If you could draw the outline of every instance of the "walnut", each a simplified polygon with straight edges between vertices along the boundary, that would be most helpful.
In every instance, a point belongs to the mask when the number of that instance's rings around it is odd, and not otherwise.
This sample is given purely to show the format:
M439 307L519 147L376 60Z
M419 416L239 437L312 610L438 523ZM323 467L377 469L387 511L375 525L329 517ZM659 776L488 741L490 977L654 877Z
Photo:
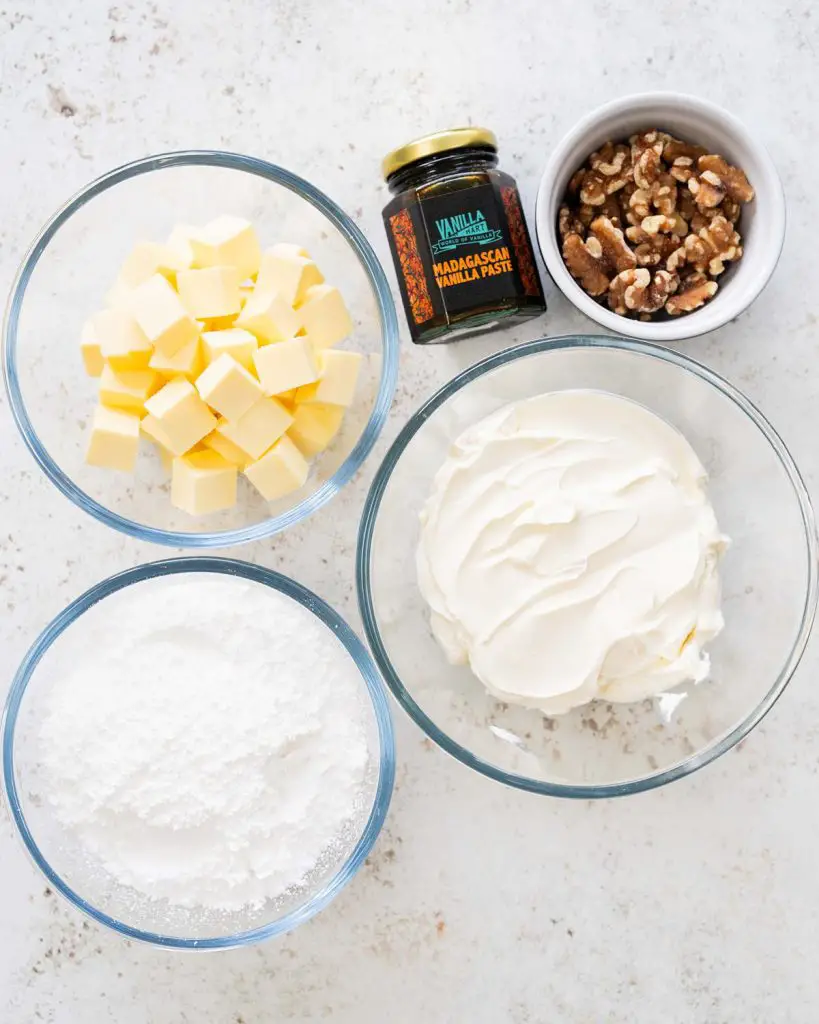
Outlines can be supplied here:
M679 158L684 158L688 160L692 163L700 157L707 154L707 150L701 146L684 142L678 139L672 138L665 145L663 151L663 157L666 162L673 165L677 162Z
M593 170L597 171L605 177L610 178L619 178L625 176L627 180L631 178L630 148L622 143L616 146L609 142L604 145L599 151L591 154L590 163Z
M652 187L663 171L661 157L653 148L647 148L641 154L638 160L634 163L633 172L634 181L638 188L650 191Z
M631 148L631 155L632 165L636 166L643 153L647 150L653 150L657 156L661 156L666 141L671 138L655 130L643 133L640 133L630 136L629 141Z
M650 216L644 218L640 225L643 231L650 235L654 235L660 232L665 233L673 233L678 223L676 218L658 214Z
M722 189L735 201L745 203L750 202L755 196L754 190L743 171L736 167L728 164L721 156L704 154L698 158L698 166L703 175L707 173L713 174L718 180Z
M733 225L723 216L717 216L711 222L710 226L701 230L699 236L710 249L708 264L708 272L715 277L721 274L725 268L723 263L740 259L743 251L740 242L740 236L734 229Z
M591 206L599 206L604 202L606 195L606 178L597 171L587 171L584 175L579 192L580 199L583 204Z
M650 215L651 209L651 194L646 190L638 188L631 194L629 201L629 210L628 218L631 224L637 224Z
M681 183L686 183L692 175L696 173L693 163L693 158L681 156L676 159L670 167L669 174L677 181Z
M650 284L651 277L649 271L644 268L625 270L618 274L610 283L608 293L608 303L613 312L623 315L635 310L642 301L643 294Z
M625 240L623 231L613 225L612 221L606 217L600 217L592 222L590 230L595 238L600 242L604 264L607 269L619 272L636 267L637 261L633 252Z
M677 316L698 308L717 292L717 279L729 263L743 257L739 230L742 203L752 200L755 192L742 171L699 145L681 140L656 129L633 134L626 142L609 141L600 146L572 176L556 224L568 269L588 293L620 314L649 320L658 315Z
M720 205L719 211L730 223L734 225L738 222L741 212L741 204L737 201L730 197L730 195L727 195Z
M564 205L560 207L558 218L558 230L560 235L563 239L571 233L575 233L583 237L585 236L585 227L581 220L572 212L568 206Z
M712 172L706 171L698 175L692 175L688 181L688 189L694 197L698 208L702 210L710 209L718 206L726 194L719 178Z
M677 234L665 234L659 233L652 235L648 234L639 226L627 228L626 235L634 245L634 252L638 266L656 266L667 261L668 257L682 244L682 238Z
M718 289L716 281L704 280L693 284L687 282L682 290L669 298L664 307L666 312L671 316L675 316L693 311L701 306L715 295Z
M589 295L595 297L603 294L608 290L609 278L603 267L603 252L601 244L597 238L592 236L584 242L580 235L573 233L564 238L562 251L565 262L570 272L580 283L583 288Z
M675 213L677 206L678 191L676 182L670 174L661 173L651 187L650 191L652 204L658 212L669 217Z
M632 312L643 313L657 312L663 307L678 285L677 277L664 270L658 271L652 276L646 268L641 268L634 270L626 270L618 274L609 285L608 300L610 308L622 316Z

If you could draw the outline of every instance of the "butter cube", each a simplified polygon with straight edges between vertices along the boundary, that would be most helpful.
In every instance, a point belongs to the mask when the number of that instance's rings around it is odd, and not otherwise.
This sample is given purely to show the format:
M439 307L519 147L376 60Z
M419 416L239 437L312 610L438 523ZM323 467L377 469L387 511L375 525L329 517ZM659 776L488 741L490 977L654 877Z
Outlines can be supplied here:
M129 308L136 321L151 343L164 355L172 357L199 335L199 326L183 306L176 292L162 275L155 274L132 291L129 297Z
M207 320L231 316L239 313L241 306L239 289L242 279L240 272L234 266L210 266L204 269L182 270L177 276L178 295L184 307L194 318Z
M174 506L194 516L217 512L232 507L236 501L238 469L215 451L204 450L173 459L171 489L171 501Z
M223 353L196 379L196 386L201 396L210 407L228 420L238 420L256 402L263 397L263 390L258 381L229 354Z
M246 452L250 460L259 459L269 447L283 435L293 421L293 417L282 405L272 398L263 398L252 406L242 417L234 421L220 420L217 429L218 433Z
M159 391L145 402L145 409L157 421L164 437L163 444L176 456L182 455L214 429L217 424L216 419L191 382L183 377L178 377L164 385Z
M172 252L179 265L177 269L188 269L192 267L194 262L194 254L190 239L201 230L197 227L185 224L179 224L174 227L165 243L167 248Z
M238 313L232 314L220 317L206 318L199 320L200 326L203 333L223 331L234 328L235 323Z
M86 372L90 376L99 378L104 366L104 361L99 340L93 320L88 320L82 328L80 343L81 353Z
M267 501L273 501L303 486L309 473L309 464L297 447L288 436L284 435L258 460L247 466L244 471L246 476Z
M204 356L199 336L181 348L175 355L169 357L160 352L155 350L149 362L149 368L160 374L163 378L170 379L180 375L192 379L197 378L204 368Z
M263 345L283 341L295 336L300 327L300 319L285 298L274 291L258 289L258 285L243 307L240 315L237 319L236 325L253 333Z
M344 414L344 407L337 405L310 404L297 406L293 414L293 422L286 432L305 457L309 458L325 450L340 429Z
M101 354L115 371L133 371L147 368L153 349L151 344L132 316L122 309L112 309L99 312L92 319L93 329L99 342Z
M311 346L307 338L299 337L264 346L254 353L255 369L264 392L269 395L276 395L315 381L319 378L319 369Z
M315 347L323 349L335 345L349 335L353 328L352 320L340 292L336 287L325 284L316 284L307 289L303 301L296 311L300 322L300 326L310 337Z
M138 451L140 427L140 417L135 414L98 405L94 412L91 436L86 455L86 463L95 466L124 471L133 471Z
M160 454L165 453L169 459L173 459L173 454L170 450L170 440L168 436L157 419L150 414L146 414L140 421L140 432L146 436L153 443L160 449Z
M185 265L174 250L168 246L152 242L139 242L134 248L123 263L115 286L132 289L146 281L155 274L162 274L171 284L175 283L177 271L183 269Z
M217 452L230 463L241 468L248 464L250 457L237 445L222 435L216 430L203 439L202 444L206 447Z
M305 256L284 253L274 248L265 251L262 255L256 287L264 291L278 293L292 306L304 300L308 288L324 282L324 277L315 263Z
M248 220L232 216L220 216L192 235L190 241L194 257L194 265L203 268L222 266L231 266L237 270L242 280L255 275L258 271L261 257L260 245L254 229Z
M158 375L152 370L116 372L107 364L103 369L100 379L99 398L102 405L112 408L119 408L143 414L145 401L156 391L160 383Z
M318 354L319 379L316 383L300 388L296 396L298 402L311 403L323 403L342 406L349 406L353 400L362 357L360 353L327 349Z
M310 255L307 249L297 244L291 243L281 242L276 244L265 251L272 252L283 257L302 257L310 259Z
M231 328L224 330L203 332L202 340L206 364L214 363L223 353L231 356L242 366L249 371L253 369L253 355L258 347L258 339L248 331L238 328Z

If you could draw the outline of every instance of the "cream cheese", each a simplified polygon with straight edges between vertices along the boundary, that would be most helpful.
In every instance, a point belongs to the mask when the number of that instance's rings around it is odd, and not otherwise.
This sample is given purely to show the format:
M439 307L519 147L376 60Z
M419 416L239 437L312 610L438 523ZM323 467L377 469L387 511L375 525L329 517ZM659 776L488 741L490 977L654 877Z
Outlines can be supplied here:
M677 430L641 405L606 392L571 390L545 394L509 405L465 431L453 445L422 512L417 562L419 587L430 608L432 630L450 662L466 664L496 698L557 715L596 699L618 702L637 701L689 681L701 682L711 668L704 646L722 630L718 562L727 545L706 494L707 473L689 443Z

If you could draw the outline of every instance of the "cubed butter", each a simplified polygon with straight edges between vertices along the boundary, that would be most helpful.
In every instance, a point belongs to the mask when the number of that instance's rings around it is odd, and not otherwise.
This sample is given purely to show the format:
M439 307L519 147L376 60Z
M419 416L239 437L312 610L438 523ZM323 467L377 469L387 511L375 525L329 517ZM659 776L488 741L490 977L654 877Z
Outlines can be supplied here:
M309 473L309 464L297 447L288 436L284 435L259 459L245 467L245 475L267 501L273 501L303 486Z
M127 312L121 309L112 309L99 312L92 319L93 329L98 339L102 356L115 371L133 371L147 368L153 349L151 343L133 317Z
M146 281L155 274L162 274L171 284L175 283L177 271L185 268L185 264L171 247L153 242L139 242L124 261L117 280L117 284L131 290Z
M303 301L308 288L324 282L324 277L315 263L305 256L283 253L279 250L273 248L265 251L262 255L256 286L263 291L279 293L292 307Z
M86 463L95 466L123 471L133 471L138 451L140 428L140 418L136 414L98 405L94 412L91 436L86 455Z
M219 433L247 453L249 461L259 459L269 447L283 435L293 421L293 417L282 405L272 398L263 398L252 406L242 417L234 421L220 420L217 429Z
M325 450L340 429L344 414L344 407L336 405L311 404L296 406L293 416L293 422L288 429L287 433L305 457L309 458Z
M248 464L250 458L246 452L237 445L221 434L216 430L203 439L202 444L206 447L211 449L217 452L225 458L228 462L241 468Z
M217 424L216 418L200 396L192 383L183 377L178 377L164 385L159 391L145 402L145 409L158 423L164 437L163 444L175 455L179 456L185 453L214 429Z
M194 257L194 265L198 267L232 266L238 271L242 280L255 275L259 268L261 253L259 241L250 222L242 218L227 215L216 218L191 236L190 242Z
M136 321L151 343L164 355L172 357L199 335L199 326L186 310L175 291L162 275L155 274L132 291L129 297L129 308Z
M275 244L266 251L270 252L274 252L279 255L288 256L298 256L307 258L311 258L307 249L295 243L280 242Z
M301 325L299 317L284 297L275 292L256 288L253 293L244 305L240 314L236 321L236 326L246 329L255 335L262 344L266 344L283 341L296 335Z
M140 420L140 431L155 444L166 451L172 456L170 449L170 439L159 422L155 417L148 413Z
M231 328L226 330L202 332L202 341L206 363L210 364L216 360L223 354L228 354L249 371L253 369L253 355L258 347L258 339L248 331L238 328Z
M348 336L353 328L352 320L340 292L336 287L325 284L317 284L307 289L303 302L299 306L296 312L300 322L300 326L310 337L314 346L321 349L333 346Z
M215 332L227 330L233 328L238 315L238 313L234 313L226 316L209 318L199 320L200 326L203 333L208 332Z
M319 370L313 350L307 338L299 337L261 347L254 354L254 364L261 386L267 395L276 395L315 381L319 378Z
M101 374L99 388L99 398L102 405L112 408L119 408L140 414L144 412L144 403L159 388L161 381L157 374L152 370L116 372L107 364Z
M186 224L179 224L173 228L165 244L171 251L179 264L178 269L188 269L192 267L194 262L194 255L190 240L195 235L202 229Z
M175 506L193 515L201 515L228 509L236 503L238 469L214 450L204 450L173 459L170 502Z
M263 397L264 392L256 378L230 355L223 353L196 379L196 387L204 401L215 411L228 420L237 420L247 412L253 404Z
M148 366L167 380L181 375L191 379L197 378L204 368L205 363L201 341L199 336L187 344L174 355L169 357L155 349Z
M105 363L100 344L93 320L89 320L83 325L80 342L81 354L86 372L89 376L99 377L103 370Z
M180 299L185 309L195 318L203 320L233 316L239 312L241 305L239 289L242 277L235 266L210 266L205 268L181 271L177 276L177 285Z
M330 404L349 407L353 400L362 358L360 353L328 349L321 351L318 355L319 380L298 390L296 398L297 402Z

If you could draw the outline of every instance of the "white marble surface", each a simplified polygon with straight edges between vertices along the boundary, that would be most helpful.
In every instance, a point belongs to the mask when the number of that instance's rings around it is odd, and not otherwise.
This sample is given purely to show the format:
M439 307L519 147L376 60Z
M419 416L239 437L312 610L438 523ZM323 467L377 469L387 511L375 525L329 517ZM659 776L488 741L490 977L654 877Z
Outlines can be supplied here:
M815 643L781 703L742 747L686 781L646 796L598 804L558 802L505 790L449 760L398 712L399 779L389 822L369 864L335 904L298 933L255 949L214 955L174 955L130 944L88 923L49 893L15 842L6 812L0 808L0 1020L7 1024L53 1021L62 1024L241 1024L309 1020L410 1024L581 1024L806 1024L817 1019L819 710ZM810 0L639 4L422 0L412 4L267 0L180 2L13 0L0 6L0 128L3 137L0 275L4 291L32 233L61 201L91 177L126 159L157 150L193 146L227 147L268 157L309 177L352 212L385 262L378 163L381 153L415 134L468 120L492 126L501 138L503 166L517 175L529 209L549 147L585 110L613 96L653 87L704 93L746 120L770 148L785 182L789 209L788 240L775 279L750 311L716 334L687 344L686 350L730 377L767 412L790 446L814 493L819 480L817 343L815 70L819 46L819 15ZM68 600L105 574L164 553L107 531L75 510L39 473L3 409L0 420L0 636L3 688L34 635ZM423 396L465 364L516 340L592 327L553 293L548 318L511 333L424 351L404 343L400 385L390 424L364 471L336 502L294 533L238 552L241 556L283 569L322 593L357 625L352 579L355 527L367 485L387 443Z

